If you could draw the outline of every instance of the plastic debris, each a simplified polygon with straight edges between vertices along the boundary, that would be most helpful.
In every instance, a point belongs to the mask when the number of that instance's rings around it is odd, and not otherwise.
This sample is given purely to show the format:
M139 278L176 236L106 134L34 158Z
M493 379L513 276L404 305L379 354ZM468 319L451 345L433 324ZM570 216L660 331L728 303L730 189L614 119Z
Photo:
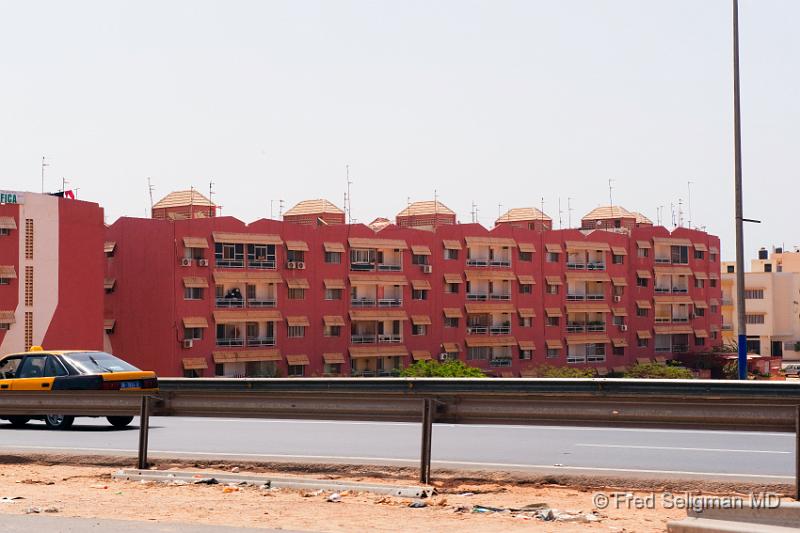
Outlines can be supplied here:
M216 479L212 477L208 478L204 478L200 477L200 478L194 480L192 484L197 484L214 485L220 483Z
M100 489L108 489L108 485L96 484L97 485L93 485L89 488Z
M18 496L2 496L4 497L0 497L0 503L5 504L11 504L16 503L17 500L21 500L25 498Z
M238 473L240 472L240 468L238 467L233 467L231 470L232 473Z
M424 508L428 506L426 502L420 501L414 501L409 504L408 507L413 508Z
M327 502L337 503L341 502L341 494L339 493L333 493L327 497Z
M304 497L314 497L322 495L325 492L321 489L314 491L305 491L301 492L301 496Z
M457 495L461 497L466 497L473 496L476 494L472 492L465 492Z

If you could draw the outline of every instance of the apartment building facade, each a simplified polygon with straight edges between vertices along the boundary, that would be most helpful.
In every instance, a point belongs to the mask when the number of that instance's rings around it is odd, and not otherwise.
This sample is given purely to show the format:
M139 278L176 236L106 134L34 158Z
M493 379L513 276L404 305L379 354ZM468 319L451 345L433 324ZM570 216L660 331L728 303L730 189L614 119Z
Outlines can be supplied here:
M745 310L747 345L748 353L755 354L765 357L779 357L786 361L800 361L800 251L786 252L779 248L770 252L762 247L757 258L752 260L750 272L745 272ZM723 262L722 266L722 283L723 341L731 345L737 341L738 335L736 290L737 286L734 262Z
M108 349L142 367L154 369L162 375L243 376L388 375L417 360L457 358L497 376L521 376L533 366L544 364L592 367L601 375L621 370L639 360L665 360L683 352L708 350L721 342L719 238L700 231L681 228L672 231L649 224L618 226L612 218L599 229L548 230L537 220L500 224L490 230L478 224L460 224L439 203L430 214L419 204L404 210L400 224L381 221L380 225L308 223L322 218L301 209L304 223L260 219L249 224L228 216L168 220L122 218L107 228L105 345Z
M104 268L102 248L105 235L102 208L94 203L29 192L0 191L0 354L24 351L35 345L43 345L56 349L98 349L102 348L103 336L97 325L102 323L104 310L103 291Z

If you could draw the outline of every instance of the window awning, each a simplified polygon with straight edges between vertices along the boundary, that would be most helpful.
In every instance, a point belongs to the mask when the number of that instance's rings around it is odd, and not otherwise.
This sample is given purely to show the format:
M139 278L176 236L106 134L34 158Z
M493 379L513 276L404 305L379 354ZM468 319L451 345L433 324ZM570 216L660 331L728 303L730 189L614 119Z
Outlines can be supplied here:
M309 248L307 243L303 241L299 241L287 240L286 245L287 250L292 251L297 251L308 252Z
M610 309L607 304L599 303L567 303L566 307L567 313L609 313Z
M650 331L648 330L638 330L637 333L637 337L640 339L651 339L652 335Z
M350 319L356 321L383 321L408 320L408 316L406 312L402 310L393 310L389 309L383 310L353 310L349 311Z
M413 255L424 255L428 256L432 254L429 247L424 245L411 245L411 250Z
M567 272L566 275L568 281L586 281L605 282L609 282L610 278L607 273L599 272Z
M613 316L617 316L624 317L628 316L628 314L626 308L622 307L614 307L613 309L612 307L612 312Z
M719 300L715 298L711 298L708 303L712 306L719 306Z
M348 239L349 246L352 248L369 249L408 249L407 241L401 240L382 239L372 238L357 238L353 237Z
M186 328L208 328L209 326L208 322L206 318L201 316L197 316L193 317L185 317L182 319L183 327Z
M483 302L476 303L468 303L465 305L467 314L486 313L513 313L515 310L513 304L509 303Z
M246 271L238 272L214 271L213 276L215 283L221 283L228 282L235 283L258 282L258 281L270 283L282 283L283 279L279 273L266 271Z
M413 290L431 290L431 286L428 280L411 280L411 285Z
M500 377L505 378L513 378L515 377L515 373L512 371L501 371L500 373Z
M653 361L649 358L645 357L640 357L636 358L636 363L642 365L650 364Z
M349 349L351 359L360 358L372 358L396 356L407 356L409 351L403 346L386 346L374 347L352 346Z
M456 273L445 273L444 276L445 283L452 284L459 284L463 282L461 275Z
M188 357L182 359L182 366L184 370L203 370L208 368L207 362L204 357Z
M184 248L200 248L205 249L209 248L208 240L204 237L183 237Z
M104 289L107 290L112 290L116 284L116 280L113 278L105 278L104 281ZM1 278L3 276L1 275L0 275Z
M624 287L627 286L627 282L626 278L622 277L612 277L611 279L612 285L620 287Z
M403 275L389 274L349 274L349 280L351 284L370 285L370 284L375 285L383 284L388 285L408 285L408 281Z
M431 356L430 352L426 350L412 350L411 353L412 359L416 361L421 360L430 360Z
M563 281L561 280L560 276L545 276L546 283L549 285L562 285Z
M636 273L638 278L643 279L648 279L652 278L652 273L648 270L637 270Z
M720 274L717 272L713 272L709 273L709 278L714 280L718 280L720 278Z
M695 308L700 309L705 309L709 307L707 302L706 302L702 300L694 300L694 304Z
M534 276L530 275L524 275L520 274L519 276L518 274L518 280L519 284L524 285L531 285L535 284Z
M535 318L535 312L534 308L519 308L518 311L520 317L523 318Z
M692 327L688 325L657 325L653 326L656 334L692 334L694 331Z
M16 223L13 217L3 216L0 219L0 229L14 230L18 229Z
M183 277L183 283L184 287L189 288L208 288L209 284L207 279L203 277L195 276L188 277Z
M615 348L625 347L629 347L626 339L622 338L614 338L613 340L612 338L612 343Z
M335 242L324 242L323 247L325 252L334 253L345 253L345 248L343 243Z
M448 318L463 318L463 314L460 308L444 308L443 311L445 317Z
M7 279L16 279L17 277L14 265L2 265L0 268L0 278Z
M344 279L324 279L324 285L326 289L345 289L345 283Z
M519 241L518 246L520 252L529 253L533 253L536 251L533 243L525 242L520 242Z
M575 251L609 251L610 247L608 243L587 241L566 241L565 246L568 252Z
M561 317L563 316L562 312L560 308L547 308L546 307L545 312L548 317Z
M627 255L627 251L625 247L613 246L611 246L611 248L613 255L623 256Z
M522 350L535 350L535 342L531 340L520 340L518 341L519 349Z
M287 316L286 319L287 325L291 327L309 327L310 325L309 321L307 316Z
M603 377L603 376L607 376L609 372L607 367L596 367L595 370L598 376Z
M104 253L109 254L113 253L115 251L116 243L117 242L111 241L106 241L104 244ZM0 226L1 229L3 227L1 226Z
M467 246L484 245L482 246L501 247L516 247L517 245L516 241L512 238L492 237L466 236L465 239Z
M340 351L335 353L323 353L323 360L325 364L343 364L345 361L344 356Z
M562 341L559 339L547 339L546 341L546 345L548 349L562 349L563 347Z
M709 252L713 254L718 254L719 252L719 251L718 247L714 246L710 246L709 248Z
M694 248L698 251L707 252L708 250L707 246L705 244L699 243L693 243Z
M448 240L446 239L442 241L445 249L454 250L461 250L462 248L460 241L456 240Z
M675 266L657 266L653 267L656 274L667 275L680 275L689 276L693 275L693 271L689 267Z
M329 327L336 326L344 326L345 322L343 317L338 315L324 315L323 318L324 325Z
M705 280L709 278L708 274L706 272L698 271L694 271L693 274L696 279L698 279Z
M601 334L578 334L576 335L569 335L567 338L567 345L590 344L606 344L610 342L608 336Z
M230 310L222 310L214 311L213 315L215 322L220 323L236 322L259 321L280 321L283 319L281 311L276 310L254 309L232 309Z
M545 243L545 248L546 252L551 253L562 253L562 249L560 244L556 243Z
M652 248L652 244L648 241L641 240L637 240L636 242L639 249L648 249Z
M213 232L212 237L215 242L222 243L232 243L236 244L240 243L245 244L282 245L283 241L279 235L240 233L218 232Z
M116 320L112 318L108 319L104 319L104 330L107 332L111 331L114 329ZM0 319L0 323L9 323L9 322L4 322ZM11 323L13 323L13 320L12 321ZM13 314L12 317L13 318Z
M460 347L457 343L447 342L443 342L442 345L444 352L449 353L456 353L461 352Z
M486 270L467 270L465 273L468 281L488 280L493 281L512 281L516 279L516 275L510 272L506 272Z
M651 309L652 305L650 301L646 300L637 300L636 302L636 306L640 309Z
M693 302L692 298L687 295L677 295L661 296L657 295L653 298L656 304L692 304Z
M658 245L681 246L691 246L692 244L689 239L679 238L668 238L654 237L653 239L654 243Z
M495 336L479 335L477 336L470 336L466 337L465 342L468 347L496 347L513 346L517 345L516 339L512 336Z
M282 359L279 349L273 348L272 349L246 350L224 351L218 351L212 352L212 358L215 364L243 362L270 361L281 361Z
M695 337L700 338L708 338L709 336L708 332L704 329L695 329L694 332Z
M431 318L427 315L411 315L411 321L413 325L431 325L432 323Z
M307 279L303 278L295 278L291 279L287 279L286 282L289 289L309 289L309 283Z
M304 354L295 354L291 355L286 355L287 365L298 366L302 366L309 365L310 363L308 356Z

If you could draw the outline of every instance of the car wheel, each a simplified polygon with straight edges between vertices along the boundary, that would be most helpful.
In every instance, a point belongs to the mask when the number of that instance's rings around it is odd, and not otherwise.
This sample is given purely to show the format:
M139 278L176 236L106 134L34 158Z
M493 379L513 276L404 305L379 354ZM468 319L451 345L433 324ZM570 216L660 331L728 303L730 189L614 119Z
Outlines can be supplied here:
M109 423L113 426L117 428L122 428L128 426L132 422L133 418L132 416L108 416L107 419Z
M54 414L45 416L45 423L49 430L50 429L62 430L70 428L74 421L74 416L69 416L63 415Z
M25 426L30 419L29 417L21 416L12 416L7 418L12 426L13 427L21 427Z

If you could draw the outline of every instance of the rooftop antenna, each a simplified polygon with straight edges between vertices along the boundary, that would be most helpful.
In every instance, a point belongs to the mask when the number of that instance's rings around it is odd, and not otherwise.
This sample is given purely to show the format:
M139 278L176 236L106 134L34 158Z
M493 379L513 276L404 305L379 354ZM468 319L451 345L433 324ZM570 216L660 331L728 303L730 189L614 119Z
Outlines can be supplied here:
M544 197L541 197L540 210L540 214L541 212L540 219L543 226L544 223Z
M190 188L190 201L189 208L190 206L189 214L189 218L191 219L195 218L193 216L193 208L194 192L194 188L192 185Z
M284 201L285 200L281 199L279 201L279 217L281 218L283 217Z
M613 179L608 179L609 199L609 204L611 208L612 217L613 215L613 197L612 193L613 189Z
M438 209L438 190L434 189L434 219L433 223L434 227L435 227L437 223Z
M42 156L41 171L41 193L44 193L44 181L45 167L50 166L48 162L47 164L45 156Z
M63 177L62 178L62 187L61 191L63 194L66 190L66 184L67 184L70 182Z
M558 205L559 225L559 229L563 229L562 218L563 210L562 212L561 205L561 201L559 196L558 199ZM543 215L542 213L542 217L543 219Z
M688 197L687 205L688 213L688 228L691 229L692 225L691 199L691 187L693 182L691 181L687 181Z
M148 176L147 180L150 203L151 213L154 205L153 196L153 192L155 187L152 185L150 176L149 178Z
M349 163L346 167L346 206L345 206L347 213L348 223L352 224L353 220L352 219L351 194L351 188L352 182L350 178L349 169Z
M662 227L663 223L663 211L664 205L661 205L657 206L657 225Z
M571 216L572 210L571 203L571 199L572 198L568 197L568 209L567 207L568 213L568 226L570 229L572 225L571 222Z
M674 203L671 202L670 204L671 210L672 223L673 229L676 225L675 207Z
M502 204L500 203L498 203L498 218L502 217Z
M683 227L683 202L681 198L679 198L678 201L678 227Z
M411 219L412 227L414 224L414 218L412 212L410 208L411 204L411 197L407 195L407 213L408 215Z
M273 220L274 218L273 213L274 199L271 199L270 202L270 219Z

